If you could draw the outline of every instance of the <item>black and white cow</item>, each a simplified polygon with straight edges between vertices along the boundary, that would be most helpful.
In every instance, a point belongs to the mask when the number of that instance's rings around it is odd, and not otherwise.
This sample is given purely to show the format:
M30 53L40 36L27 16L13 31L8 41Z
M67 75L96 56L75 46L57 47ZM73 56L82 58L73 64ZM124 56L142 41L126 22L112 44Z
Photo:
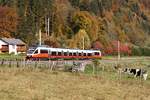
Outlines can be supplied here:
M137 69L133 68L126 68L122 71L125 73L132 75L134 75L134 77L138 77L139 76L143 77L144 80L146 80L148 75L147 71L142 69L138 69L137 67Z

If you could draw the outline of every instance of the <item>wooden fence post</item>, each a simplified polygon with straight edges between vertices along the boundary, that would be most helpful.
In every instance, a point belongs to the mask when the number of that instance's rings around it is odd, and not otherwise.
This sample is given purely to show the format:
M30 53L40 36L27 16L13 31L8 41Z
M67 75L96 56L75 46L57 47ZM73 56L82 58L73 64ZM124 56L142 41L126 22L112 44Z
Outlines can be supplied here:
M4 64L4 59L2 59L1 64L2 67Z
M51 72L53 70L54 62L53 60L52 63L52 64L50 68Z
M94 64L92 64L93 68L93 75L95 75L95 68Z
M19 68L19 64L18 60L16 60L17 64L16 67Z
M10 60L9 62L9 68L11 68L11 64L12 64Z

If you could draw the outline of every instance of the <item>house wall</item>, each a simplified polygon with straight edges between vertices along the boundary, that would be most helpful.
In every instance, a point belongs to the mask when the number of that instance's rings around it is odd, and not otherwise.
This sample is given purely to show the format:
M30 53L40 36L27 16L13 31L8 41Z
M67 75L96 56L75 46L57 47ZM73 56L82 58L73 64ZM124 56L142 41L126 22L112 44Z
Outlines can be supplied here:
M2 45L8 45L6 43L1 40L0 41L0 47L1 49Z
M1 52L2 45L8 45L6 43L1 40L0 41L0 54Z
M17 54L17 45L9 45L9 54L12 53Z
M26 45L17 45L17 52L20 53L25 53L26 51Z
M2 49L2 45L8 45L8 49L10 49L6 51L9 51L9 54L13 53L16 54L21 53L25 53L26 49L26 45L23 46L21 45L16 46L18 45L9 45L1 40L0 41L0 54L2 52L1 49ZM4 49L4 48L3 47L3 49ZM23 49L24 49L24 50L23 51ZM17 52L17 50L18 50L18 51Z

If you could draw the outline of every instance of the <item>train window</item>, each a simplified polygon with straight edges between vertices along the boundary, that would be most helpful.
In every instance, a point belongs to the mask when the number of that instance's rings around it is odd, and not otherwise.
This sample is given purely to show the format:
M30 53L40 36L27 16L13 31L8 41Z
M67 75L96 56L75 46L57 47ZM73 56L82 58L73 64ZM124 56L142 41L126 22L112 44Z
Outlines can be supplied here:
M40 50L40 53L48 53L48 50Z
M94 55L99 55L99 52L95 52Z
M58 52L58 56L61 56L62 53L60 52Z
M92 56L92 54L90 53L88 53L88 56Z
M52 52L52 56L56 56L56 52Z
M64 52L64 56L67 56L67 52Z
M79 52L79 56L82 56L81 52L80 54Z
M34 53L34 54L38 54L38 50L37 49Z
M84 53L83 56L86 56L86 53Z
M74 53L73 52L73 56L76 56L78 54Z
M69 53L69 56L72 56L72 53Z

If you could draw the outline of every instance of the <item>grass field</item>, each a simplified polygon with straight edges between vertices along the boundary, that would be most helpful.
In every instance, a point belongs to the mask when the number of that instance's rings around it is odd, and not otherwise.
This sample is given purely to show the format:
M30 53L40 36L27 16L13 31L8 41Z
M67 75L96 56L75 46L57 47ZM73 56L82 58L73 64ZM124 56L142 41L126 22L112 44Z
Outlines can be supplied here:
M111 66L113 62L108 64L107 62L103 63L102 61L101 64L98 68L97 66L97 71L93 75L92 68L90 65L86 68L85 73L73 73L61 71L52 71L49 69L26 67L19 67L21 68L11 67L12 68L5 66L6 67L1 66L0 69L0 100L150 100L150 76L148 76L148 80L145 81L141 79L130 77L132 76L122 75L121 78ZM146 65L150 65L150 62L141 59L141 63ZM139 63L139 61L134 61L129 63L132 64ZM102 66L102 65L105 65L104 70ZM150 71L149 67L147 70Z
M10 60L21 59L25 59L25 54L13 55L15 54L0 54L0 60L5 59L6 60Z
M1 100L149 100L150 98L150 84L146 82L147 83L143 82L142 83L136 80L110 80L105 77L98 77L82 75L74 75L69 73L57 72L53 72L53 73L46 71L38 72L40 71L35 71L33 72L5 72L4 74L0 74L0 96Z
M145 82L141 82L135 79L136 80L130 79L132 80L111 80L106 77L86 75L84 74L75 74L60 72L40 71L41 70L29 71L30 70L23 71L19 71L11 69L11 72L9 68L8 70L3 73L0 74L0 99L3 100L149 100L150 98L150 83L149 81Z

